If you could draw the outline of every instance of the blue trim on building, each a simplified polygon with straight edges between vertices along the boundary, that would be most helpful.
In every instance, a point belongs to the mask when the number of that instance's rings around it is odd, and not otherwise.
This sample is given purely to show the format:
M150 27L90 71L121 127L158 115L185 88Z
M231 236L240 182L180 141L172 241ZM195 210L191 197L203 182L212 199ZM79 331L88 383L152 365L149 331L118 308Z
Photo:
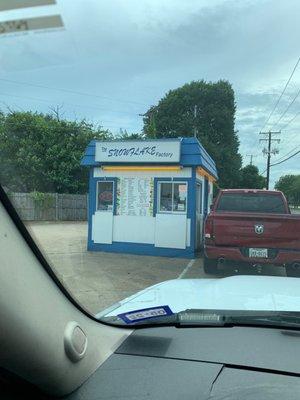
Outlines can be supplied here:
M97 191L96 186L98 181L114 181L117 186L117 178L113 178L93 177L94 168L90 168L89 193L89 208L88 241L88 251L98 251L123 253L154 256L188 258L195 258L195 221L193 221L193 216L195 212L195 190L194 186L196 173L196 168L194 170L192 178L174 178L170 177L154 178L154 183L153 216L155 217L157 210L157 192L158 182L169 181L180 181L189 183L188 184L187 218L191 219L190 240L190 246L186 247L186 249L176 249L155 247L154 244L133 243L127 242L114 242L111 244L103 244L95 243L92 239L92 218L96 211L96 195ZM116 200L115 198L114 211L114 215L116 210ZM116 196L117 189L113 195Z
M192 171L192 178L183 177L179 178L165 177L160 177L154 178L154 189L153 212L154 218L158 212L158 204L159 200L158 195L158 184L161 182L185 182L188 184L187 201L187 211L186 213L187 219L190 219L190 246L186 247L190 251L194 252L196 247L195 246L195 231L194 233L195 226L195 222L194 217L196 212L195 201L195 187L196 167Z
M114 183L113 200L113 215L116 215L117 213L117 186L118 178L112 177L93 177L92 180L92 185L94 185L94 212L96 211L97 197L97 182L101 181L102 182L109 181L107 182L112 182Z
M98 251L118 253L132 254L152 256L156 256L176 258L195 258L195 251L190 246L185 249L179 249L165 248L155 247L154 245L150 244L122 242L114 242L111 244L99 244L89 240L88 245L88 251Z
M174 137L176 138L163 138L157 139L153 138L139 139L126 139L126 142L140 142L138 141L144 142L142 141L151 142L155 142L159 140L160 141L169 142L173 141L174 142L180 142L185 138L178 137ZM121 142L125 141L122 139L117 139L113 140L107 139L109 140L101 140L101 143ZM93 142L95 142L98 140L93 140L89 143ZM194 139L193 137L192 139Z
M192 218L192 205L191 188L193 184L193 182L192 178L182 177L183 178L161 177L156 177L158 178L154 178L154 191L153 212L153 216L155 217L158 211L158 200L159 202L158 195L158 183L161 182L186 182L188 183L187 204L187 218Z
M203 199L204 195L204 177L202 177L202 179L197 177L197 174L196 177L196 184L200 184L201 186L201 205L200 214L204 214L204 203Z
M167 181L174 182L188 182L187 217L190 220L190 245L185 249L181 249L163 248L157 247L153 244L121 242L114 242L111 244L104 244L94 243L92 239L92 220L96 210L97 194L97 182L106 180L114 182L114 207L113 212L116 216L117 208L117 177L94 177L94 167L101 167L102 164L95 162L95 153L96 141L91 141L87 148L85 155L82 160L82 165L86 165L90 167L89 185L89 203L88 216L89 220L88 229L88 250L93 251L98 251L158 256L188 258L194 258L197 250L196 235L196 183L197 181L196 168L200 166L205 169L208 173L217 178L217 174L216 167L214 162L197 139L193 138L181 138L180 166L185 167L191 167L192 173L192 177L159 177L159 170L157 173L158 176L154 178L153 203L153 217L157 215L158 197L158 183ZM204 196L204 201L202 205L202 212L205 216L208 211L208 181L205 177L203 186ZM121 164L117 162L117 166L128 165L128 163ZM131 165L140 165L140 163L131 163ZM179 139L163 139L166 141ZM109 163L109 165L114 165L114 163ZM155 162L151 164L157 165Z
M215 163L212 159L199 141L195 138L186 137L180 139L181 146L180 151L180 162L176 165L187 166L199 166L203 168L210 174L217 179L218 177ZM95 161L95 155L96 141L92 140L87 147L85 154L82 159L81 165L87 166L116 165L128 165L128 163L100 163ZM178 141L178 139L158 139L161 141ZM141 163L129 163L132 165L141 165ZM157 163L147 163L147 165L157 165ZM161 164L171 164L165 163L158 163ZM156 139L151 139L154 141Z

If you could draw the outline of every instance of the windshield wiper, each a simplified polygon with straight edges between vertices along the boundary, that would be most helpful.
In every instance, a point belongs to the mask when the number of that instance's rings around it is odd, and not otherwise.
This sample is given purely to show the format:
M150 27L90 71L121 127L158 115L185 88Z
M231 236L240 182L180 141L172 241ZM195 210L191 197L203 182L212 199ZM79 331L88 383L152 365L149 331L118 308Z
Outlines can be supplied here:
M300 312L280 311L262 311L240 310L221 310L199 309L187 309L187 310L172 314L172 315L153 318L140 322L129 324L126 326L134 328L152 326L174 326L179 328L188 327L222 327L245 326L259 326L300 328ZM123 321L116 316L100 318L101 320L110 323L121 325L125 325Z
M242 325L257 326L268 326L293 327L300 328L300 312L276 311L265 311L233 310L187 310L177 314L177 322L180 327L187 326L214 326L229 327Z

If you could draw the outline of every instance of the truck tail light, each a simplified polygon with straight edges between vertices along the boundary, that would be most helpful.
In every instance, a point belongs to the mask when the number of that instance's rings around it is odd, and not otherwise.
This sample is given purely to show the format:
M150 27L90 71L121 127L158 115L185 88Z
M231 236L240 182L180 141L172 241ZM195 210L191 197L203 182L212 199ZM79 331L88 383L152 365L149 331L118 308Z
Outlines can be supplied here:
M205 239L213 239L213 220L209 217L208 216L205 222L205 226L204 233Z

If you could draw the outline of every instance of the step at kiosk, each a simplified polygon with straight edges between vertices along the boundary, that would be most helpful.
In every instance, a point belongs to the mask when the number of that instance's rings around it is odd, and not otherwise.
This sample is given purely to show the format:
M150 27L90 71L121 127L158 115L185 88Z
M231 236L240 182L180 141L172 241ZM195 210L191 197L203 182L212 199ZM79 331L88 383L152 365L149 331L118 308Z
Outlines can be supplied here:
M203 223L212 201L213 191L213 183L218 178L215 163L197 139L193 138L179 138L175 139L121 141L92 141L87 148L81 164L90 168L89 192L88 239L88 250L159 256L192 258L201 246Z

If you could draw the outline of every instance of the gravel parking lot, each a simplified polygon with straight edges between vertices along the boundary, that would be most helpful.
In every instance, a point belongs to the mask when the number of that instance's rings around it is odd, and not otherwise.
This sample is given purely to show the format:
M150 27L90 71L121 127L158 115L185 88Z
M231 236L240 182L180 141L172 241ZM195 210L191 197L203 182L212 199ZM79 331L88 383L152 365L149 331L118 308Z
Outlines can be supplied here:
M26 225L40 246L58 276L72 293L76 299L92 313L96 313L116 302L135 293L136 292L159 282L171 279L202 278L214 278L215 276L205 274L203 270L202 258L200 257L194 260L175 258L155 257L87 251L87 223L81 222L33 222ZM268 267L264 272L269 275L285 275L283 268ZM232 274L233 270L227 273Z

